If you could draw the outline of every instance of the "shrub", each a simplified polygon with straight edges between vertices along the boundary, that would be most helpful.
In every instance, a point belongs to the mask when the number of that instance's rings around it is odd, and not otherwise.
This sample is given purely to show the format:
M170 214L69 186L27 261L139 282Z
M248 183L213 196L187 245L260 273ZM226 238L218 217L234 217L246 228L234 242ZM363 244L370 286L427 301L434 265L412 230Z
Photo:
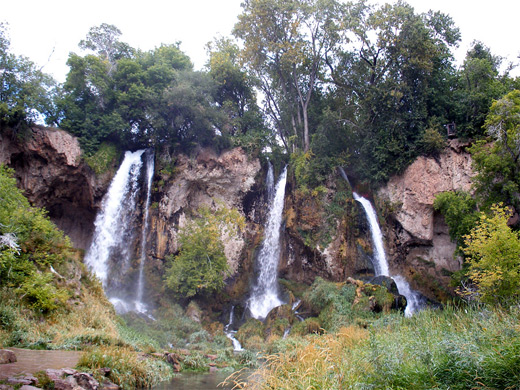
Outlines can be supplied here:
M199 216L190 222L179 234L180 251L178 255L168 258L170 265L166 273L166 284L169 289L180 297L192 297L198 294L207 294L219 291L225 286L224 279L228 270L227 259L224 252L224 246L221 238L223 234L235 235L244 224L244 219L235 209L231 210L223 207L215 212L205 207L198 209Z
M495 205L491 207L492 215L488 217L485 213L481 213L478 223L465 238L465 245L464 252L469 258L469 267L468 274L472 281L477 287L480 300L489 303L517 303L520 296L520 238L519 233L511 230L507 223L511 212L500 205Z

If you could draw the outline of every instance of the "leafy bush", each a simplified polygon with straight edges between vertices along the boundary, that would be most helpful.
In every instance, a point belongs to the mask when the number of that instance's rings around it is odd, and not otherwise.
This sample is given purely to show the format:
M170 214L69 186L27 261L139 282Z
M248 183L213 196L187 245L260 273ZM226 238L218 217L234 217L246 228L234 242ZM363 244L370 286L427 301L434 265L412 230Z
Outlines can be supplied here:
M216 211L204 207L197 210L198 214L179 234L180 251L178 255L168 258L170 265L166 273L166 284L169 289L180 297L191 297L197 294L207 294L219 291L224 287L224 278L228 269L222 238L224 234L233 237L244 224L244 219L235 209L231 210L223 207Z
M507 223L511 212L500 205L495 205L491 207L492 216L481 213L478 223L465 238L465 245L464 252L469 258L469 270L468 274L472 281L476 284L479 297L483 302L498 304L516 303L520 297L520 233L511 230ZM463 293L474 293L471 291L463 291Z
M476 200L468 193L460 191L455 192L443 192L438 194L435 198L434 205L434 209L441 212L445 219L445 221L449 228L449 232L451 239L458 243L458 245L463 244L463 239L464 235L468 234L472 227L474 226L478 216L476 212Z
M99 175L108 171L113 164L119 159L120 153L116 146L109 143L105 142L100 145L98 150L94 153L88 156L84 157L85 162L89 165L96 174Z

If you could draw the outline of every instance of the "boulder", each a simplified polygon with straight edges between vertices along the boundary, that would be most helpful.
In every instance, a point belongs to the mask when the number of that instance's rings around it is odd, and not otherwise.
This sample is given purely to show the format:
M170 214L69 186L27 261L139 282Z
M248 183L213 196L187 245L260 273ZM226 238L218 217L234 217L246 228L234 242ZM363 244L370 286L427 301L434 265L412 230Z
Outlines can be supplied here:
M17 359L15 353L12 351L7 349L4 349L0 350L0 364L4 364L13 363L17 361Z

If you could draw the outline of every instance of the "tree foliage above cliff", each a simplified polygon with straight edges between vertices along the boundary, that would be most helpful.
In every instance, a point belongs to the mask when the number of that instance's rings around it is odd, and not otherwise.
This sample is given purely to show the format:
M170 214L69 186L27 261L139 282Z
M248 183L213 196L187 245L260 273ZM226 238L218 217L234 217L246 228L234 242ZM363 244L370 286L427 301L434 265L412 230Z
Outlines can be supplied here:
M45 74L33 63L28 59L22 56L17 56L10 52L10 41L7 34L6 27L3 23L0 23L0 129L8 127L16 131L20 130L24 125L29 125L38 119L39 115L50 115L53 111L52 98L55 84L51 77Z
M213 60L210 65L210 72L195 72L190 59L180 49L178 44L162 45L148 52L137 51L119 40L121 33L115 26L103 24L91 29L86 39L79 45L94 52L83 56L73 53L69 57L68 63L70 70L63 88L64 93L57 103L60 113L56 120L60 126L79 136L83 147L89 152L94 152L103 141L115 142L125 148L152 146L164 146L186 150L198 145L220 148L231 145L229 138L237 133L243 134L253 129L264 129L263 121L256 107L253 91L246 74L236 67L234 58L225 58L229 67L214 58L232 53L233 47L220 45L212 55Z
M48 123L56 124L79 136L84 149L91 155L106 140L124 149L153 146L166 147L176 151L188 151L197 146L211 146L218 149L241 145L255 155L268 147L290 154L313 156L308 161L319 180L303 184L317 187L337 165L343 165L354 178L378 185L402 170L420 154L435 155L444 145L446 124L455 124L459 136L480 138L485 136L483 128L491 103L519 85L506 71L500 74L501 59L480 42L474 42L459 70L455 69L452 50L458 43L460 34L451 17L440 12L418 13L404 1L375 7L362 0L347 3L334 0L249 0L244 2L231 38L219 38L208 44L208 63L203 71L194 71L189 57L181 51L179 43L165 44L148 51L136 50L121 40L122 32L115 26L105 23L91 28L79 45L83 54L71 53L68 60L70 71L52 108L48 99L39 101L47 87L33 67L29 73L10 67L29 93L3 88L8 97L2 100L2 110L8 113L4 122L20 116L30 118L35 109L46 114ZM8 41L2 34L2 51L7 54ZM20 59L4 55L15 62L26 64Z

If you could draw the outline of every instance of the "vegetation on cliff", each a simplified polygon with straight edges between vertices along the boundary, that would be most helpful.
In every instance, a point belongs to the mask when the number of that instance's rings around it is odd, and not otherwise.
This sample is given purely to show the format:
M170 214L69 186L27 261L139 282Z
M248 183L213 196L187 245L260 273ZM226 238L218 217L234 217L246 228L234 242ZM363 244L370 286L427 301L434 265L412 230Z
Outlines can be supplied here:
M98 173L118 157L118 149L155 147L168 156L209 146L218 150L241 145L251 156L267 152L289 162L295 199L301 210L288 210L287 226L297 232L305 248L317 252L331 242L334 230L347 226L352 209L346 183L337 186L334 196L325 185L338 166L344 166L354 182L377 186L405 168L419 155L436 156L446 143L445 125L456 126L456 136L474 139L472 153L477 173L473 194L448 193L438 196L435 206L443 215L465 258L465 268L457 281L463 296L482 306L427 310L408 320L390 311L396 298L383 287L350 280L336 284L317 278L305 293L298 293L307 318L299 323L289 304L275 309L264 323L252 319L243 324L236 336L248 349L275 353L263 368L259 388L321 387L402 388L506 388L518 385L520 339L518 329L518 304L520 240L513 215L520 209L520 81L498 71L502 61L480 42L474 42L459 70L455 68L451 51L459 42L459 32L450 17L437 11L420 14L404 2L374 7L363 1L246 0L231 38L217 39L208 46L209 60L205 71L196 71L178 44L165 44L144 53L120 41L121 31L108 23L92 28L80 44L83 54L70 53L67 80L59 89L28 60L11 54L5 28L0 25L0 131L10 128L18 136L42 114L48 123L62 127L79 137L89 165ZM0 345L39 348L92 348L81 363L93 370L105 365L126 373L112 379L127 388L154 383L153 371L165 374L162 363L136 360L135 351L152 352L160 348L191 349L176 360L185 369L206 370L210 359L220 367L257 364L251 351L235 359L217 312L200 313L196 305L222 289L228 266L221 239L222 227L231 223L241 229L243 222L232 209L214 213L205 208L179 233L179 252L168 257L157 322L130 314L118 319L99 285L81 263L81 255L47 218L45 212L30 206L6 168L0 166ZM189 302L192 317L172 301ZM161 168L167 176L174 176L174 162ZM359 255L351 248L343 247L344 257ZM217 311L222 309L220 293L213 303ZM259 106L256 91L262 91L263 106ZM287 291L292 304L296 291ZM488 303L504 305L492 310Z

